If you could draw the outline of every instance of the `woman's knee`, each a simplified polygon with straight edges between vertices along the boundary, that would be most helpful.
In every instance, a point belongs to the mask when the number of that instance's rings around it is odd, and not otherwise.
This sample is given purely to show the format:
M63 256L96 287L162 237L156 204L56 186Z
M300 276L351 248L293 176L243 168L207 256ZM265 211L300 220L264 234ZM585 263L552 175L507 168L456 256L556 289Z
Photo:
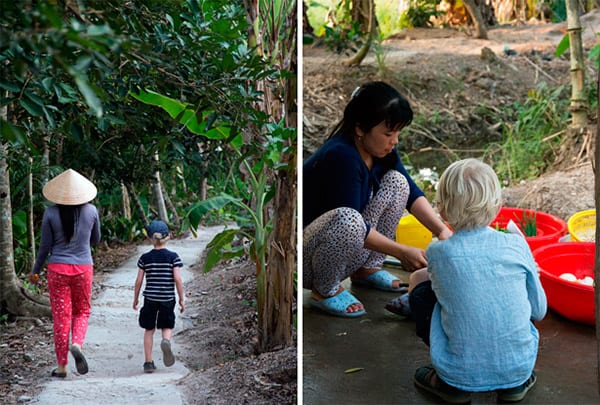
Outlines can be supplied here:
M382 184L386 184L390 187L393 187L395 192L399 193L404 190L408 190L409 188L408 180L406 178L403 174L396 170L390 170L382 177Z
M336 226L343 231L347 231L351 233L359 232L366 233L366 224L362 215L360 212L352 208L346 207L341 207L334 210L334 215L332 219L333 226Z

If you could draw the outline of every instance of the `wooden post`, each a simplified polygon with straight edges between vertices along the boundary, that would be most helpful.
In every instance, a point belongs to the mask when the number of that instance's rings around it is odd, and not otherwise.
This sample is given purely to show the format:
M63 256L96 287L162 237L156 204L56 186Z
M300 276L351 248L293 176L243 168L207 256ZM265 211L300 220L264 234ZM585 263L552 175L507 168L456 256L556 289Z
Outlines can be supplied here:
M600 280L600 251L599 247L600 235L600 218L598 215L598 206L600 202L600 174L599 170L600 156L600 125L596 125L596 131L595 148L593 164L595 183L595 195L596 217L595 247L594 286L595 311L596 323L597 353L597 388L600 395L600 288L597 281ZM597 80L597 90L600 91L600 70L599 69ZM598 114L600 114L600 92L598 93Z

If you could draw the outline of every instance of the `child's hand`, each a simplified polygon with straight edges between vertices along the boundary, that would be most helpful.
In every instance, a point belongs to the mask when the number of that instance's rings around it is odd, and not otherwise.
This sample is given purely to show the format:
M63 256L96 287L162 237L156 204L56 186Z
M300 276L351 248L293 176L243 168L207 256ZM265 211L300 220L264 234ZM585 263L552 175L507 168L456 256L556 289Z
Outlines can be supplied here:
M133 309L136 310L137 310L138 302L138 298L136 298L138 297L134 298L133 305Z
M179 300L180 312L183 313L185 309L185 307L183 299L181 299Z

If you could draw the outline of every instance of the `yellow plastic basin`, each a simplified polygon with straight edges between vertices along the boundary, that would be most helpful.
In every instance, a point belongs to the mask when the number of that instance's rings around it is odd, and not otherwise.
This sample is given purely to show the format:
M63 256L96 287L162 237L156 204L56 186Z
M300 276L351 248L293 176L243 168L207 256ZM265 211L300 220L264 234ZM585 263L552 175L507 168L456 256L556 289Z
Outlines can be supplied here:
M396 229L396 241L399 243L424 249L427 247L432 240L432 233L411 214L409 214L402 217Z
M571 236L572 241L581 242L591 242L595 241L596 217L596 209L591 209L578 212L572 215L567 222L568 230Z

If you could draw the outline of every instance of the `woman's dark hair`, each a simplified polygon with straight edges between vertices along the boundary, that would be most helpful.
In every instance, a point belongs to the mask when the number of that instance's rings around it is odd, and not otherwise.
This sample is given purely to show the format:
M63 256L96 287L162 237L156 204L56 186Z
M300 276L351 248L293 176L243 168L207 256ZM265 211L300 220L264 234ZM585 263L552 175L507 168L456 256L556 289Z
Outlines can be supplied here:
M82 205L78 205L74 206L57 204L58 208L65 239L68 244L70 242L74 234L75 228L79 218L79 215Z
M389 129L394 130L400 129L410 124L413 118L413 112L408 101L395 89L391 86L384 82L378 81L367 83L355 89L348 104L346 105L343 118L336 126L329 137L339 135L353 138L357 125L363 132L368 132L374 127L384 122Z

